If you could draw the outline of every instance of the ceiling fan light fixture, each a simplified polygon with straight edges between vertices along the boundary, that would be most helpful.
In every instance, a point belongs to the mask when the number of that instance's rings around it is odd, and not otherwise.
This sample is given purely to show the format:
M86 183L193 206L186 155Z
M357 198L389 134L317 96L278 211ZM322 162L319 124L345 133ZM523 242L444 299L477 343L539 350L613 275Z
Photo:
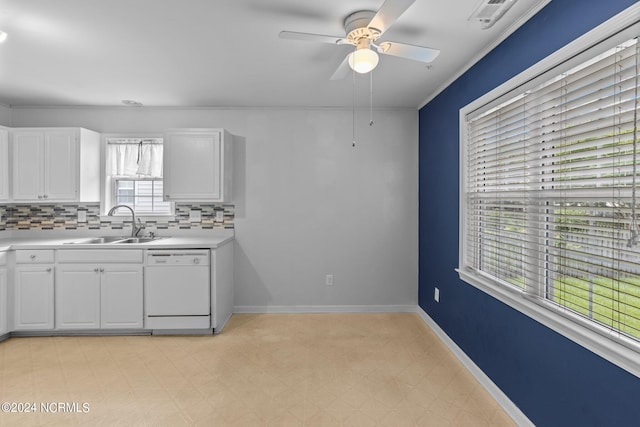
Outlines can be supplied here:
M363 48L355 51L350 54L348 60L349 65L355 72L363 74L372 71L377 65L379 61L379 57L376 52L368 48Z

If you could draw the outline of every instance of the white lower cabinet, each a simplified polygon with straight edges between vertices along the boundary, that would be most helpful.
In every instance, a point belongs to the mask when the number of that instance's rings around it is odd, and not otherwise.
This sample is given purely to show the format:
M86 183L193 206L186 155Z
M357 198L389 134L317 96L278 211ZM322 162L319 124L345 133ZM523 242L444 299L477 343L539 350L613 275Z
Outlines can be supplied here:
M57 251L56 284L56 329L115 329L119 328L138 329L143 328L143 279L142 250L61 250Z
M59 265L56 271L56 291L55 295L56 329L96 329L100 327L100 275L99 266L84 265Z
M54 325L54 273L52 264L22 265L17 264L15 271L15 289L14 330L32 330L53 329Z
M7 274L7 270L4 268L0 268L0 336L8 332L7 323Z
M7 290L8 286L7 277L8 277L6 268L7 262L7 251L0 251L0 336L6 334L8 331L8 311Z
M141 265L105 265L101 274L100 301L101 299L101 328L143 328L143 270Z
M56 329L134 328L143 328L143 278L141 265L77 264L60 264L56 271Z

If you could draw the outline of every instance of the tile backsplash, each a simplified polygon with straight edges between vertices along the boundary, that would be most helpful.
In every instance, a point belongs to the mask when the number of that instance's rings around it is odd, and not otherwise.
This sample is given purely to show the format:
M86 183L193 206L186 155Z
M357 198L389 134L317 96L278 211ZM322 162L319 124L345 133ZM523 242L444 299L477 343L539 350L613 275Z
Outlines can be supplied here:
M75 204L71 203L60 203L58 204L14 204L0 205L0 231L12 230L115 230L130 227L131 220L127 217L124 221L112 221L110 217L100 216L100 203ZM152 219L148 217L143 222L146 228L151 230L190 229L194 230L229 229L234 229L234 205L192 204L184 204L176 203L175 212L175 217L171 219L164 218ZM201 222L190 222L190 210L201 210ZM224 222L215 222L216 211L224 211ZM78 222L78 211L86 211L86 222Z
M0 231L5 231L7 228L7 206L5 205L0 205Z

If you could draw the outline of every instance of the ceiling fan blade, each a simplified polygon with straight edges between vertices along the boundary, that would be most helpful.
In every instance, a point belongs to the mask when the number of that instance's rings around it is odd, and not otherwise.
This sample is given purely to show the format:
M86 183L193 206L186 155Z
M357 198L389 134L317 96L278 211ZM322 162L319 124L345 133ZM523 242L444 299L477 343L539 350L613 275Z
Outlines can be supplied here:
M377 30L381 33L384 33L416 0L386 0L380 8L367 26L369 28L373 28Z
M429 63L433 61L439 54L440 50L431 48L406 44L394 42L384 42L379 44L378 52L381 53L393 56L400 57L422 62Z
M345 78L351 69L348 63L348 59L350 54L348 55L347 55L331 77L330 80L340 80Z
M287 31L281 31L278 36L282 39L294 40L301 41L312 42L334 44L342 44L349 43L347 40L341 37L297 32Z

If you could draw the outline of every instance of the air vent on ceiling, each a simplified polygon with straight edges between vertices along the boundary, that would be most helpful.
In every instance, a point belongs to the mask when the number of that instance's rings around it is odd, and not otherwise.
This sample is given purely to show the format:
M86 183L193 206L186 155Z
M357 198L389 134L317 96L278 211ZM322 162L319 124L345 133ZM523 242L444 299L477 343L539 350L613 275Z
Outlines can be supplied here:
M494 25L507 11L517 0L482 0L470 17L469 20L474 21L481 21L481 29L487 29Z

